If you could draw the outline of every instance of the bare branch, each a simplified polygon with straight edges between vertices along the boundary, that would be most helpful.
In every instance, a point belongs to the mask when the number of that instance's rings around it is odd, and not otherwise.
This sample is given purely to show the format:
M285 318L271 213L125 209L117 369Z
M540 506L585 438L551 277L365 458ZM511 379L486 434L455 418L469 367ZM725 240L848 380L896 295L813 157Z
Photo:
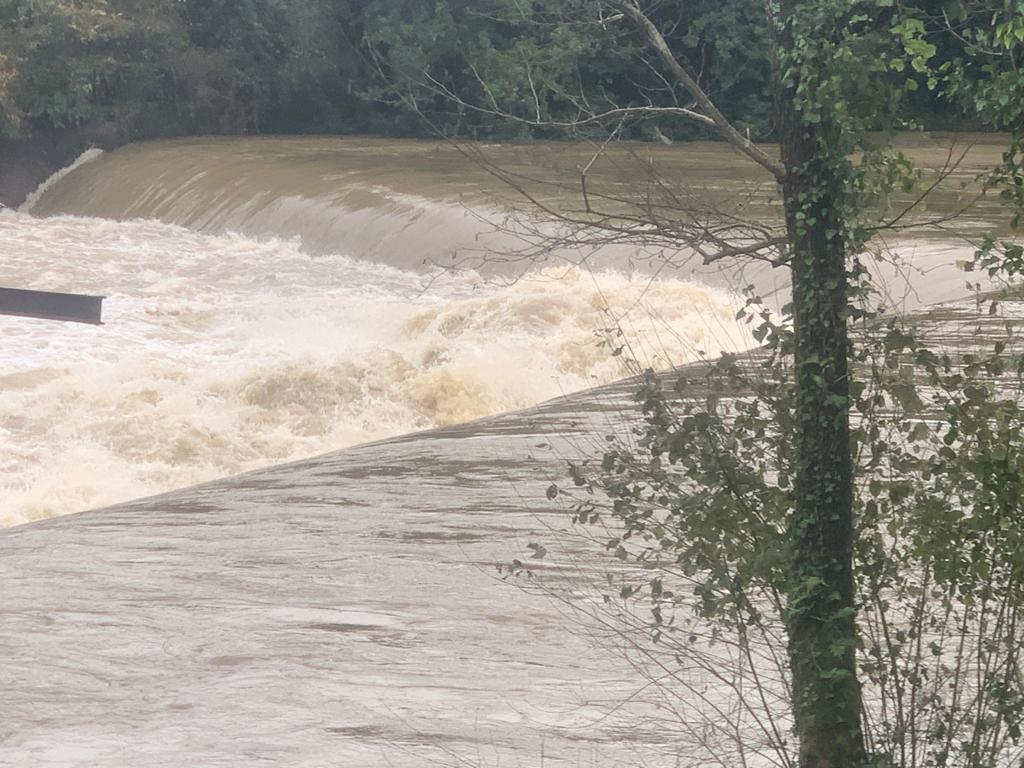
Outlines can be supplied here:
M653 48L672 75L696 101L708 122L712 124L720 135L734 147L751 160L767 170L780 182L785 178L786 172L783 165L770 157L759 148L748 138L743 135L725 118L698 83L672 53L664 37L655 25L633 0L608 0L610 6L619 10L635 24L644 35L649 45Z
M592 112L574 119L562 120L524 118L500 107L497 100L486 81L471 64L470 70L486 95L489 105L485 106L467 101L446 85L428 73L422 73L425 79L419 85L443 97L454 104L478 113L535 127L548 127L570 129L601 123L613 119L619 119L637 116L670 115L682 117L699 122L709 127L715 127L714 121L707 116L686 107L645 105L612 108L598 113Z

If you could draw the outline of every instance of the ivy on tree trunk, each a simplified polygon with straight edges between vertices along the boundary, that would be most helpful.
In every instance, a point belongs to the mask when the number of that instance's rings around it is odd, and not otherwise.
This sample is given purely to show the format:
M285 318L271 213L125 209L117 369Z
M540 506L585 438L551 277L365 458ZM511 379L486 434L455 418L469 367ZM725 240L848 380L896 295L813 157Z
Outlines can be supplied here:
M783 2L783 75L779 96L779 123L781 158L786 170L782 188L791 257L796 396L796 468L794 506L788 528L790 563L787 618L794 718L801 768L850 768L865 765L866 755L860 720L861 693L856 671L856 629L852 554L853 537L852 455L850 451L848 301L841 154L838 130L819 120L805 120L800 100L800 63L796 54L792 20L794 2Z

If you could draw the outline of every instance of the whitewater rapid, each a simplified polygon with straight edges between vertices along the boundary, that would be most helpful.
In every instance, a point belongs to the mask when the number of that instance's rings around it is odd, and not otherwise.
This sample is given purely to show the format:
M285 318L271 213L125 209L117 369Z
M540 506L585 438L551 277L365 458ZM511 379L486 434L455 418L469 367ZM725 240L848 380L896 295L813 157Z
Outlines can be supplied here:
M40 219L21 212L0 215L0 285L106 295L103 327L0 317L0 524L11 525L114 503L359 443L519 408L629 374L631 361L658 368L749 345L728 295L691 282L562 268L537 271L510 285L494 285L471 273L437 275L411 272L338 254L309 255L296 240L256 239L234 234L213 236L150 220L121 221L67 216Z
M110 152L90 151L39 187L19 213L0 213L0 285L105 295L105 326L93 327L0 317L0 524L8 525L96 507L381 438L512 410L620 378L640 367L663 368L753 344L735 318L735 289L749 284L770 301L785 300L788 290L784 270L703 266L693 259L672 274L660 254L620 242L589 251L569 242L545 254L546 266L518 258L522 234L503 219L509 191L472 159L442 143L330 137L200 138L132 144ZM674 146L632 145L612 152L593 189L646 191L651 167L676 184L684 198L735 207L737 216L773 215L770 191L725 144L700 142ZM949 230L928 228L887 242L867 265L892 307L900 311L964 295L964 277L954 264L973 258L973 245ZM586 144L542 143L488 146L492 160L539 185L560 207L577 205L575 175L593 154ZM1004 145L999 137L971 137L973 154L928 208L954 213L966 182L997 161ZM924 168L941 168L955 139L915 138L907 149ZM992 207L974 206L971 215L988 227L1001 220ZM438 271L453 261L482 270ZM584 258L590 269L564 266Z

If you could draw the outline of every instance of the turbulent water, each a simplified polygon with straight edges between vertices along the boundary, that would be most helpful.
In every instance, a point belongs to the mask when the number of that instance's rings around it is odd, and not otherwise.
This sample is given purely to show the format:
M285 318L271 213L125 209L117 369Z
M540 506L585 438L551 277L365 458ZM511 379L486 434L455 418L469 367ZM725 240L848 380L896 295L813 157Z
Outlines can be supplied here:
M155 219L211 234L238 232L257 237L299 237L305 251L315 254L342 253L416 271L432 263L449 264L453 257L487 256L487 272L500 271L501 257L521 244L504 231L496 211L523 202L472 159L436 142L351 139L261 137L250 139L189 139L132 145L89 159L86 168L66 174L31 201L31 211L40 216L68 213L118 219ZM537 195L560 198L577 193L573 175L591 151L586 145L487 146L488 157L514 173L537 182L531 189ZM681 153L655 148L659 163L705 194L726 189L725 198L753 180L749 170L724 144L705 143ZM623 268L632 249L605 248L601 265ZM592 184L613 184L620 175L614 167L593 180ZM575 259L576 253L560 253L563 260ZM630 157L627 172L638 174ZM558 187L568 179L569 191Z
M438 279L340 255L308 256L296 242L205 235L154 221L121 222L64 216L45 219L12 213L0 217L0 239L6 257L0 267L0 284L107 295L103 327L64 325L18 318L0 318L0 463L3 503L0 520L7 525L99 506L361 442L518 408L626 374L624 359L639 358L657 366L743 345L727 297L692 283L570 270L540 271L510 285L489 285L469 275Z
M629 361L659 367L750 345L735 322L734 280L710 271L672 275L634 269L629 249L606 248L592 269L568 268L560 257L545 265L515 264L521 280L494 282L512 240L494 224L502 187L470 160L433 143L314 139L160 141L87 156L43 185L18 213L0 214L0 285L106 295L102 328L0 317L0 486L0 523L8 525L100 506L361 442L514 409L626 375ZM714 197L753 200L758 190L748 173L722 144L645 149L673 174ZM588 152L559 145L495 148L503 165L568 174ZM955 259L964 246L943 240L903 244L922 272ZM447 260L458 247L495 255L483 273L438 271L430 264ZM915 280L914 304L962 293L963 280ZM755 279L768 291L775 277L763 269Z
M666 667L630 631L647 621L608 597L633 576L603 564L588 536L564 535L569 510L545 491L565 481L565 459L599 455L607 434L635 427L631 383L585 391L629 371L628 361L659 367L751 343L736 326L730 284L748 279L769 290L777 274L762 269L739 276L699 270L655 273L627 249L602 249L596 270L565 268L562 254L510 284L506 264L484 264L481 274L430 269L454 242L497 256L512 241L491 226L500 206L474 164L427 143L302 139L164 141L91 156L38 190L24 212L0 214L0 284L107 294L102 328L0 317L0 519L9 524L98 505L389 435L512 409L572 390L586 390L532 409L373 444L137 502L3 531L5 708L0 730L0 766L229 766L252 764L387 766L472 765L616 766L706 764L709 749L725 764L765 762L777 737L743 714L752 679L725 645L695 666L686 649ZM890 241L898 265L861 255L892 304L905 307L964 294L964 276L948 265L970 255L970 243L946 227ZM696 198L750 202L760 191L719 145L633 146L616 157L663 163ZM968 302L923 319L938 346L971 343L1011 315L990 316ZM493 149L506 164L528 150L551 173L571 173L578 149L541 145ZM999 154L993 140L935 204L943 217L958 206L959 185ZM497 579L493 565L522 557L537 579ZM911 148L934 166L949 156L943 143L924 138Z

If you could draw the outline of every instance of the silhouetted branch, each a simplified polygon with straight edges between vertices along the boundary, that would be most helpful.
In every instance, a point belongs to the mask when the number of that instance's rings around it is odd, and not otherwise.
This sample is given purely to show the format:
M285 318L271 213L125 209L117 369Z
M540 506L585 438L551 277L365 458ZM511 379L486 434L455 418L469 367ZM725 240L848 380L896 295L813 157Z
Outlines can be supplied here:
M748 138L739 133L736 129L722 114L698 83L672 53L664 37L655 25L632 0L610 0L608 4L621 11L643 34L651 48L655 51L671 74L695 100L697 104L704 113L701 117L713 124L720 136L754 162L767 170L780 182L785 178L786 172L781 163L771 158L760 149Z

